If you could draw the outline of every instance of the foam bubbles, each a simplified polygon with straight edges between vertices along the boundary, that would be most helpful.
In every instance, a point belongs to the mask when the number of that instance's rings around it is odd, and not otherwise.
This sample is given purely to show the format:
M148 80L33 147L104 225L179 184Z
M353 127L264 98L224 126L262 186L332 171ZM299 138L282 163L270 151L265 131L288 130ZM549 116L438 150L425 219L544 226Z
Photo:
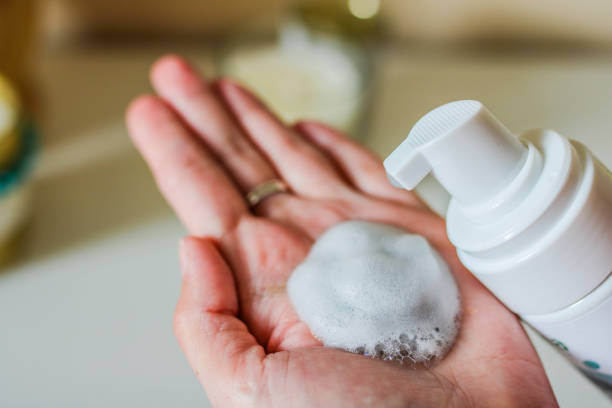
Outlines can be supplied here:
M453 343L457 334L460 303L456 284L445 262L424 238L387 225L362 221L350 221L334 225L316 241L306 259L293 271L287 286L289 297L299 316L309 327L312 333L326 345L380 358L400 360L408 359L418 363L444 356Z

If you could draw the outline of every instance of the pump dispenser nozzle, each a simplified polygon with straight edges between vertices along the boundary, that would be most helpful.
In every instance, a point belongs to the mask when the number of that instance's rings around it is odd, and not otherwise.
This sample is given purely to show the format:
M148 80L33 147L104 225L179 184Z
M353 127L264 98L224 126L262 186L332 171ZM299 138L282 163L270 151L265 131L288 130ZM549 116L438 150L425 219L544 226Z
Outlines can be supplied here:
M461 204L468 205L485 201L509 184L520 170L528 152L526 147L478 101L464 100L449 103L432 110L417 122L407 137L384 162L389 179L396 186L412 189L431 171L440 184Z

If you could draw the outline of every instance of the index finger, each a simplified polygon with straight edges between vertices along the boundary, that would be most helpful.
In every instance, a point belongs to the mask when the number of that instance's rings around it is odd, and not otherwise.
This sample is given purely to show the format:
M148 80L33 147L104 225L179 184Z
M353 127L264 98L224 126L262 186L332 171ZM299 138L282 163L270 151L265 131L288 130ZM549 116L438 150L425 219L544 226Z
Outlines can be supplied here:
M234 227L242 215L247 213L245 202L229 178L215 160L191 134L171 108L160 99L152 96L143 96L133 102L127 111L127 123L132 139L150 167L160 190L191 234L219 238Z

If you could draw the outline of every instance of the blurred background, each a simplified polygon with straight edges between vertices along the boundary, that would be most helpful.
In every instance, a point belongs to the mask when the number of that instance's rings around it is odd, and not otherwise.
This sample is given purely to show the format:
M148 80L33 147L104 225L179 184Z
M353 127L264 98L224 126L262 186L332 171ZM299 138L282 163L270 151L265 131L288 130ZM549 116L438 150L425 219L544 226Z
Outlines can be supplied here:
M128 407L207 406L206 397L179 350L171 331L171 317L180 286L176 250L184 231L158 193L145 166L129 142L122 117L131 98L150 90L147 77L150 64L165 52L185 54L208 75L233 75L255 90L288 122L301 117L321 119L345 130L384 157L405 137L418 118L438 105L457 99L480 99L515 132L546 126L587 144L606 165L612 168L612 2L601 0L451 0L440 2L421 0L223 0L45 0L0 0L0 283L0 407ZM562 407L605 407L611 403L546 343L530 332ZM444 213L446 200L430 180L419 189L437 211Z

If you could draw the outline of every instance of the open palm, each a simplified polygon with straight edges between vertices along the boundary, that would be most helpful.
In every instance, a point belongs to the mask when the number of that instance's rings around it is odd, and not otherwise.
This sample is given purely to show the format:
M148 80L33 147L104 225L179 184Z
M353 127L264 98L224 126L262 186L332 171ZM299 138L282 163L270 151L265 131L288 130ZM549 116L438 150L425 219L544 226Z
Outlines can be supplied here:
M160 96L143 96L134 101L128 111L128 127L136 145L150 165L160 189L192 235L181 243L183 287L175 315L175 332L188 359L214 406L339 406L552 406L556 403L538 357L517 320L461 266L445 234L443 221L431 212L412 194L395 188L386 181L381 163L374 155L327 126L305 121L290 128L277 119L252 95L227 79L208 83L183 60L170 55L157 62L152 71L152 82ZM291 271L302 261L316 237L338 221L360 219L392 224L426 237L450 264L462 296L462 325L457 342L446 358L430 367L406 367L322 346L298 318L284 288ZM267 198L251 212L243 196L255 186L273 178L282 178L292 191Z

